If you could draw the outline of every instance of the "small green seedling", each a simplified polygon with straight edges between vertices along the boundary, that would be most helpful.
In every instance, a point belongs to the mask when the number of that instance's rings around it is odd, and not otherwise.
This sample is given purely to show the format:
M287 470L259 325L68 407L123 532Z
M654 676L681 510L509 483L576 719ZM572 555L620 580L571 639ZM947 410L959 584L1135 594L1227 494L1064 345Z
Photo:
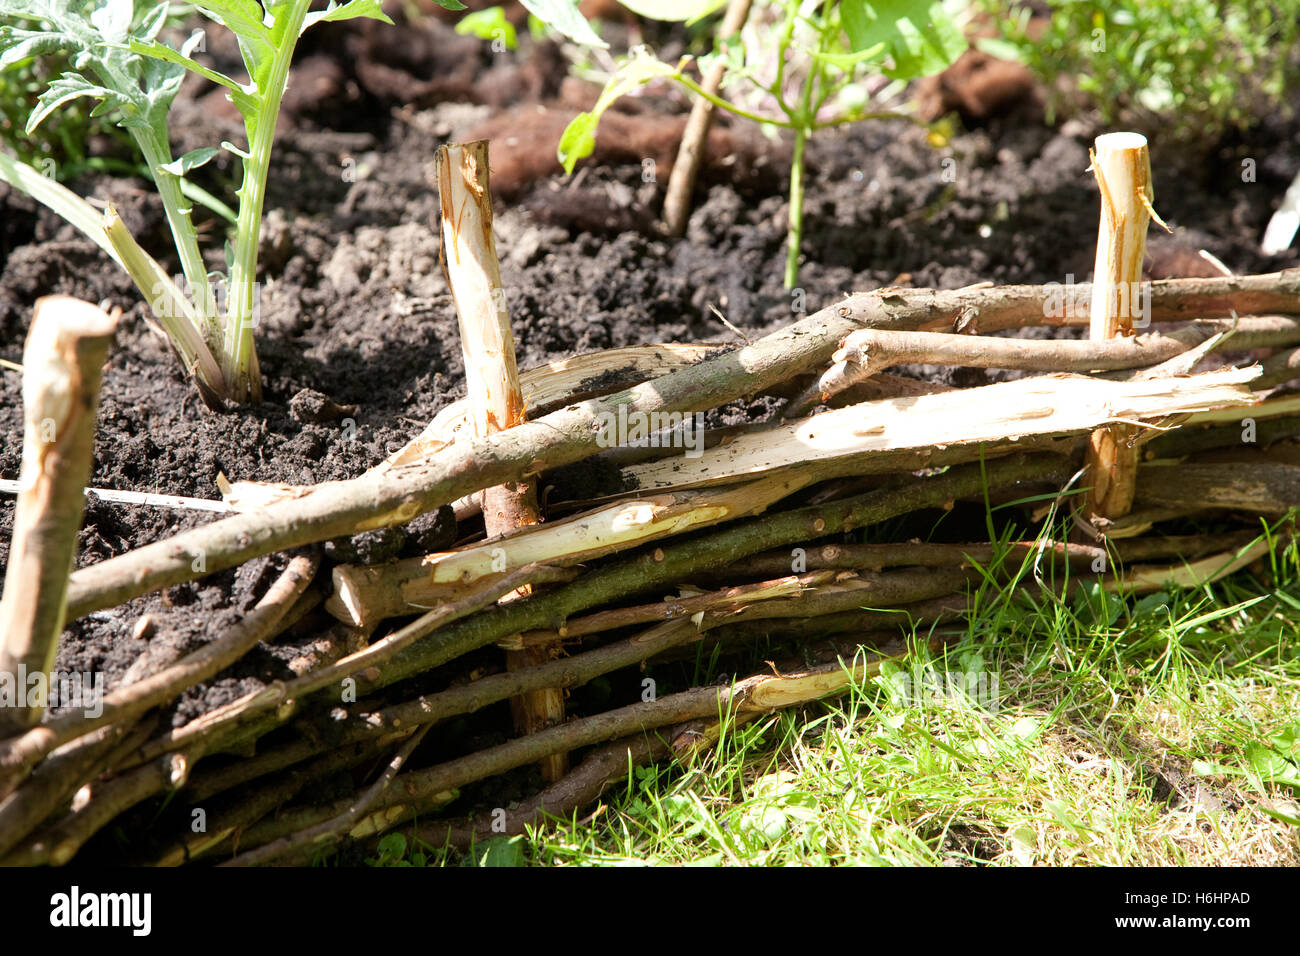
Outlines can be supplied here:
M563 135L557 152L568 173L594 149L596 130L602 113L619 97L654 79L668 78L736 115L770 127L792 130L794 137L789 193L789 217L785 287L797 286L802 231L806 143L816 130L876 118L908 118L897 111L872 111L864 80L879 73L899 84L944 70L968 47L962 33L941 2L915 0L772 0L755 4L749 21L758 28L748 40L718 36L714 54L700 59L703 73L719 56L726 60L729 98L709 93L685 73L686 60L672 67L644 51L634 52L611 78L593 110L576 116ZM628 6L660 19L695 20L718 9L719 0L678 0L665 4L636 0Z

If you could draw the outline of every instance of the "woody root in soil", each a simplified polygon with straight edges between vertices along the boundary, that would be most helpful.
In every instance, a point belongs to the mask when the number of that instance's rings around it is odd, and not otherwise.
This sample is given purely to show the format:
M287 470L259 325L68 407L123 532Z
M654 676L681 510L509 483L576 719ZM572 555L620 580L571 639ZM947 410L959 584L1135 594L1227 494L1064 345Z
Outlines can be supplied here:
M1030 326L1087 324L1090 310L1056 309L1059 288L1020 286L939 291L891 288L853 296L738 350L662 345L575 358L540 371L517 373L493 244L485 146L471 143L439 154L445 259L471 375L470 392L399 453L358 478L307 487L233 485L234 514L68 575L75 520L41 521L52 492L21 498L13 548L46 608L6 631L6 657L47 676L62 621L283 551L280 575L249 612L223 624L204 647L110 691L95 712L26 713L0 741L0 863L67 863L104 827L165 796L147 861L303 862L399 828L429 843L460 845L575 811L636 762L693 755L735 725L861 685L916 632L935 648L959 634L976 588L989 584L1063 598L1094 585L1125 594L1206 583L1263 557L1270 543L1249 529L1175 536L1149 532L1168 518L1205 513L1286 519L1300 499L1300 466L1287 440L1300 433L1300 401L1278 391L1300 363L1300 272L1142 284L1153 327L1143 334L1078 341L1011 340L991 334ZM798 656L750 674L593 713L565 714L565 694L596 679L702 648L738 649L773 634L792 639ZM340 563L325 582L317 543L397 524L458 501L462 518L482 510L485 531L456 549L370 567ZM315 652L295 673L178 726L157 726L168 705L291 627L316 627ZM888 541L885 530L906 516L969 502L1024 514L1020 539L997 544ZM547 787L500 818L435 818L469 786L528 764L539 764ZM548 509L534 489L556 468L601 455L618 476L617 488L602 498ZM1033 377L957 391L918 386L881 370L912 362L1043 372ZM685 436L695 415L759 393L787 399L785 419ZM1070 508L1111 467L1093 460L1101 431L1131 471L1132 504L1122 510ZM447 723L509 700L518 735L485 749L466 751ZM60 462L39 471L68 501L78 500L88 472L89 427L60 433ZM1263 366L1230 367L1214 356L1253 348L1283 348ZM93 411L94 381L73 374L60 388ZM312 789L345 774L353 791L335 800L311 799ZM1269 459L1242 443L1244 428L1272 443ZM29 421L42 421L37 387L25 385ZM38 461L43 435L29 427L25 460ZM1108 297L1082 285L1073 294L1095 305ZM1057 516L1069 515L1081 534L1061 536ZM19 601L11 579L3 608ZM29 376L56 375L32 361ZM571 770L568 755L593 747Z

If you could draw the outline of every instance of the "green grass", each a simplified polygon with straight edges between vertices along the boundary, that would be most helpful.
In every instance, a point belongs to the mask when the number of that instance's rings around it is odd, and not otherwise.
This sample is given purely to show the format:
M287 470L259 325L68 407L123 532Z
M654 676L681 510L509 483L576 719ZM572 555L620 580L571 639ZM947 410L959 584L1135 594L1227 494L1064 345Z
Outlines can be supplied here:
M1300 592L1300 558L1289 543L1231 579L1197 590L1123 600L1094 589L1065 602L985 583L961 638L933 656L920 632L905 660L835 699L727 728L718 746L693 762L639 768L606 793L596 812L512 839L498 838L467 856L425 849L427 864L637 865L644 864L755 865L1207 865L1300 864L1300 658L1295 651Z

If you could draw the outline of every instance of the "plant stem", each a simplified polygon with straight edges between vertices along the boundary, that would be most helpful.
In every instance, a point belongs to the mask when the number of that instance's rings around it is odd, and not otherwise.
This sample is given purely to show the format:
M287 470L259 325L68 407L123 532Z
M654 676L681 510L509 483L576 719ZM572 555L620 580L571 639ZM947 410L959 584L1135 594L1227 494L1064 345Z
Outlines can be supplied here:
M203 324L202 331L211 348L215 349L220 341L220 329L212 286L208 279L208 271L199 248L197 234L191 218L191 208L182 193L179 177L162 168L172 162L171 145L165 128L159 128L157 124L128 127L128 131L144 157L149 176L154 182L161 199L183 272L189 284L195 307ZM115 89L125 89L130 80L107 67L102 68L114 78L106 84ZM149 300L149 292L142 289Z
M291 10L274 24L277 32L282 31L275 46L275 55L264 82L258 82L259 108L252 123L246 122L249 145L248 155L244 160L243 180L239 192L239 210L225 321L223 369L230 395L236 401L261 401L261 386L253 337L256 307L256 276L260 230L266 183L279 111L293 52L311 0L294 0Z
M214 296L191 217L191 207L183 195L178 177L160 168L171 161L170 146L165 140L142 135L137 140L163 203L164 208L177 250L182 270L189 284L195 308L203 324L202 331L211 348L215 348L220 341L220 328Z
M815 67L811 67L803 87L797 119L790 177L789 224L787 242L787 257L784 281L786 289L792 289L797 286L802 235L803 206L805 183L804 157L806 142L813 129L814 114L812 100L818 77Z
M785 289L793 289L797 284L801 245L804 186L804 151L807 135L807 129L796 128L790 180L789 205L789 222L787 244L787 256L784 280Z

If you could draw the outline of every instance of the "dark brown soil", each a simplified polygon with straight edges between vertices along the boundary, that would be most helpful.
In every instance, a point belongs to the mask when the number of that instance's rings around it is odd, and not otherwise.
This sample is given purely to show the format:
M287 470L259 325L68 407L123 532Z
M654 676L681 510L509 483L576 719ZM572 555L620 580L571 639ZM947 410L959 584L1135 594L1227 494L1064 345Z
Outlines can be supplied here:
M801 296L782 288L788 147L721 121L685 239L664 240L652 228L687 104L661 89L631 100L603 126L596 160L566 180L552 157L560 128L594 93L568 80L558 48L546 43L502 56L432 20L401 26L326 24L304 45L283 119L264 230L262 319L258 334L265 403L219 415L202 406L126 277L53 215L0 186L0 357L19 362L32 304L41 294L65 293L122 307L125 316L105 376L92 486L216 498L215 478L309 483L357 475L403 444L462 390L463 371L451 301L437 262L436 199L426 172L438 143L490 133L498 197L497 239L521 367L584 351L638 343L736 340L709 309L711 305L752 337L791 321L800 301L811 312L847 293L892 283L951 288L989 279L999 283L1084 280L1090 271L1098 202L1087 168L1092 129L1079 122L1052 129L1022 109L990 116L937 151L909 124L866 125L827 135L811 144ZM1241 140L1208 145L1203 156L1154 154L1158 208L1176 234L1152 240L1152 275L1190 274L1207 266L1193 251L1205 247L1238 272L1254 272L1296 264L1295 254L1266 260L1255 249L1268 217L1300 162L1300 123L1272 118ZM69 624L60 654L60 669L103 671L111 688L148 646L129 637L140 614L156 617L160 659L211 638L223 617L255 601L283 559L269 559ZM95 563L211 517L105 503L89 500L78 562ZM100 177L71 184L79 193L113 201L146 247L160 253L168 247L160 206L141 181ZM227 104L195 81L176 108L178 151L242 137ZM290 651L270 649L176 708L177 722L284 671ZM21 436L20 376L0 369L0 477L17 478ZM202 170L208 188L228 196L232 170L225 157ZM7 555L13 499L0 499L0 569ZM369 544L388 554L421 546L399 535ZM319 414L322 396L357 412L341 419ZM230 69L232 53L214 36L210 54ZM1242 182L1241 159L1257 160L1257 182ZM736 412L742 420L771 410L758 403ZM218 222L201 217L209 238L219 234Z

